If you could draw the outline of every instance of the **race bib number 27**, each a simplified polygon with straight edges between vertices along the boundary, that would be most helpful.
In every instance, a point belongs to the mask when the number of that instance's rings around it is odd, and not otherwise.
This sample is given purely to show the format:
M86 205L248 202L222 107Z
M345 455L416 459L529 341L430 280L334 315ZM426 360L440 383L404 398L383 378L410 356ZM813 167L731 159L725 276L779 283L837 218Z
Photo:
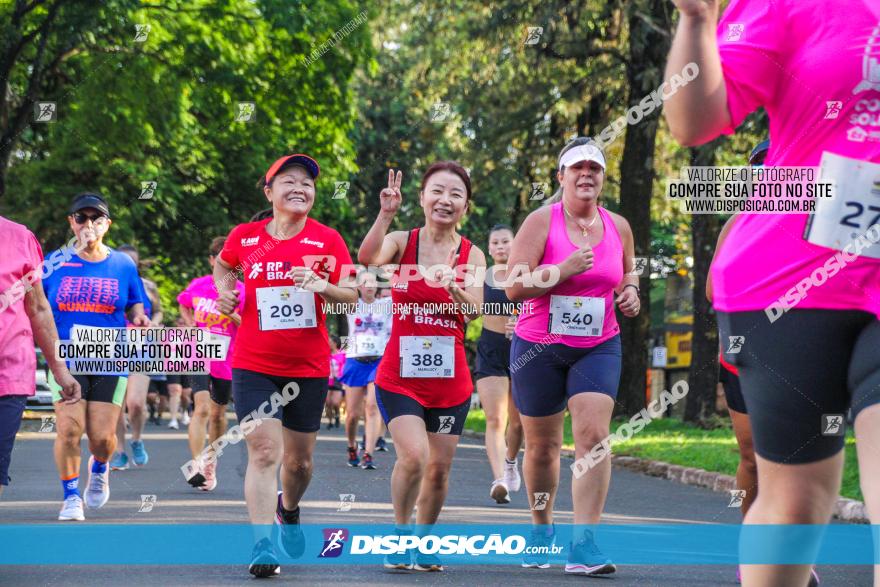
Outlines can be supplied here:
M838 250L853 244L860 235L880 233L880 164L852 159L825 152L822 157L818 182L834 183L834 198L819 198L816 203L815 212L809 219L805 232L805 238L808 242ZM875 242L872 246L861 248L857 254L876 259L880 258L880 244Z

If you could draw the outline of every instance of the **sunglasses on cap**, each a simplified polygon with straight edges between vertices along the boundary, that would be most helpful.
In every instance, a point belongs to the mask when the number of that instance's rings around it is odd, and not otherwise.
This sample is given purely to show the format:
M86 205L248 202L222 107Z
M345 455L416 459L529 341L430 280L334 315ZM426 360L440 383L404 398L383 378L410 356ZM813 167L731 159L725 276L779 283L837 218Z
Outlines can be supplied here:
M77 212L72 215L74 219L77 224L84 224L87 220L91 220L92 222L96 224L100 222L106 222L107 216L103 214L98 214L93 216L82 212Z

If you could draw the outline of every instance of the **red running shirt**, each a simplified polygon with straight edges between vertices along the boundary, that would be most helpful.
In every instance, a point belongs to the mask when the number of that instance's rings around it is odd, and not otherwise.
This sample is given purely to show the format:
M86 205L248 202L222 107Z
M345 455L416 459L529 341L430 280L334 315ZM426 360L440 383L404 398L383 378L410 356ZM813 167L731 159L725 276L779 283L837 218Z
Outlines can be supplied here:
M399 281L399 269L392 280L392 302L394 307L391 334L377 372L376 383L383 389L411 397L427 408L442 408L456 406L470 399L473 387L464 346L465 322L463 314L450 313L434 314L399 311L404 307L414 308L430 304L450 304L454 302L445 288L429 286L421 275L406 282ZM454 377L401 377L401 336L454 336ZM418 265L418 250L419 228L410 232L405 250L400 261L401 265ZM468 262L472 243L463 237L460 245L457 272L461 276L461 266Z
M230 232L220 256L226 264L242 269L245 293L241 324L237 333L231 368L246 369L270 375L290 377L329 377L330 351L322 298L313 293L315 306L315 325L311 327L278 329L274 330L261 329L261 319L268 321L268 306L264 304L262 317L258 307L257 290L261 288L284 288L293 286L291 270L296 267L308 267L333 284L338 284L343 266L352 267L352 262L346 244L337 231L310 218L298 234L288 240L277 240L265 230L270 219L238 225Z

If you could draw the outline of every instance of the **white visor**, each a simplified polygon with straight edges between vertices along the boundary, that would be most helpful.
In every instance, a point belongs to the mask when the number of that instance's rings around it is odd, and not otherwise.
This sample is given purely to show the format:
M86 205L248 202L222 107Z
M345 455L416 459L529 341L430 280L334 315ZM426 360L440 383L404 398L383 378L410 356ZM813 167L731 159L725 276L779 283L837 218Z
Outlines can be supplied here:
M582 161L593 161L597 163L605 170L606 164L604 156L601 150L594 146L589 144L579 145L568 150L563 156L560 162L560 170L564 167L568 167Z

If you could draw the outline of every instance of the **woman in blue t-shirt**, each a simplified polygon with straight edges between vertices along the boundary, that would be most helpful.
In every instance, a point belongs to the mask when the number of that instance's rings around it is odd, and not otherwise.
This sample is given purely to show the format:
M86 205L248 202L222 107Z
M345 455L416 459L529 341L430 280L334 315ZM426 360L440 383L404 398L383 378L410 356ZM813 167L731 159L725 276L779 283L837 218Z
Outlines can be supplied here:
M78 242L76 253L44 280L44 287L52 309L60 340L69 340L71 328L77 325L96 327L125 327L126 316L135 327L147 327L151 322L144 312L145 294L134 262L126 255L104 246L103 239L111 224L109 208L103 197L93 193L84 193L75 197L70 208L69 222ZM50 378L57 421L57 431L54 453L64 493L64 501L58 520L84 520L83 501L77 488L81 457L80 439L85 431L89 441L89 477L84 501L89 508L101 508L109 498L109 461L116 445L115 426L120 414L127 378L113 375L74 375L82 389L82 401L72 404L62 403L58 385Z

